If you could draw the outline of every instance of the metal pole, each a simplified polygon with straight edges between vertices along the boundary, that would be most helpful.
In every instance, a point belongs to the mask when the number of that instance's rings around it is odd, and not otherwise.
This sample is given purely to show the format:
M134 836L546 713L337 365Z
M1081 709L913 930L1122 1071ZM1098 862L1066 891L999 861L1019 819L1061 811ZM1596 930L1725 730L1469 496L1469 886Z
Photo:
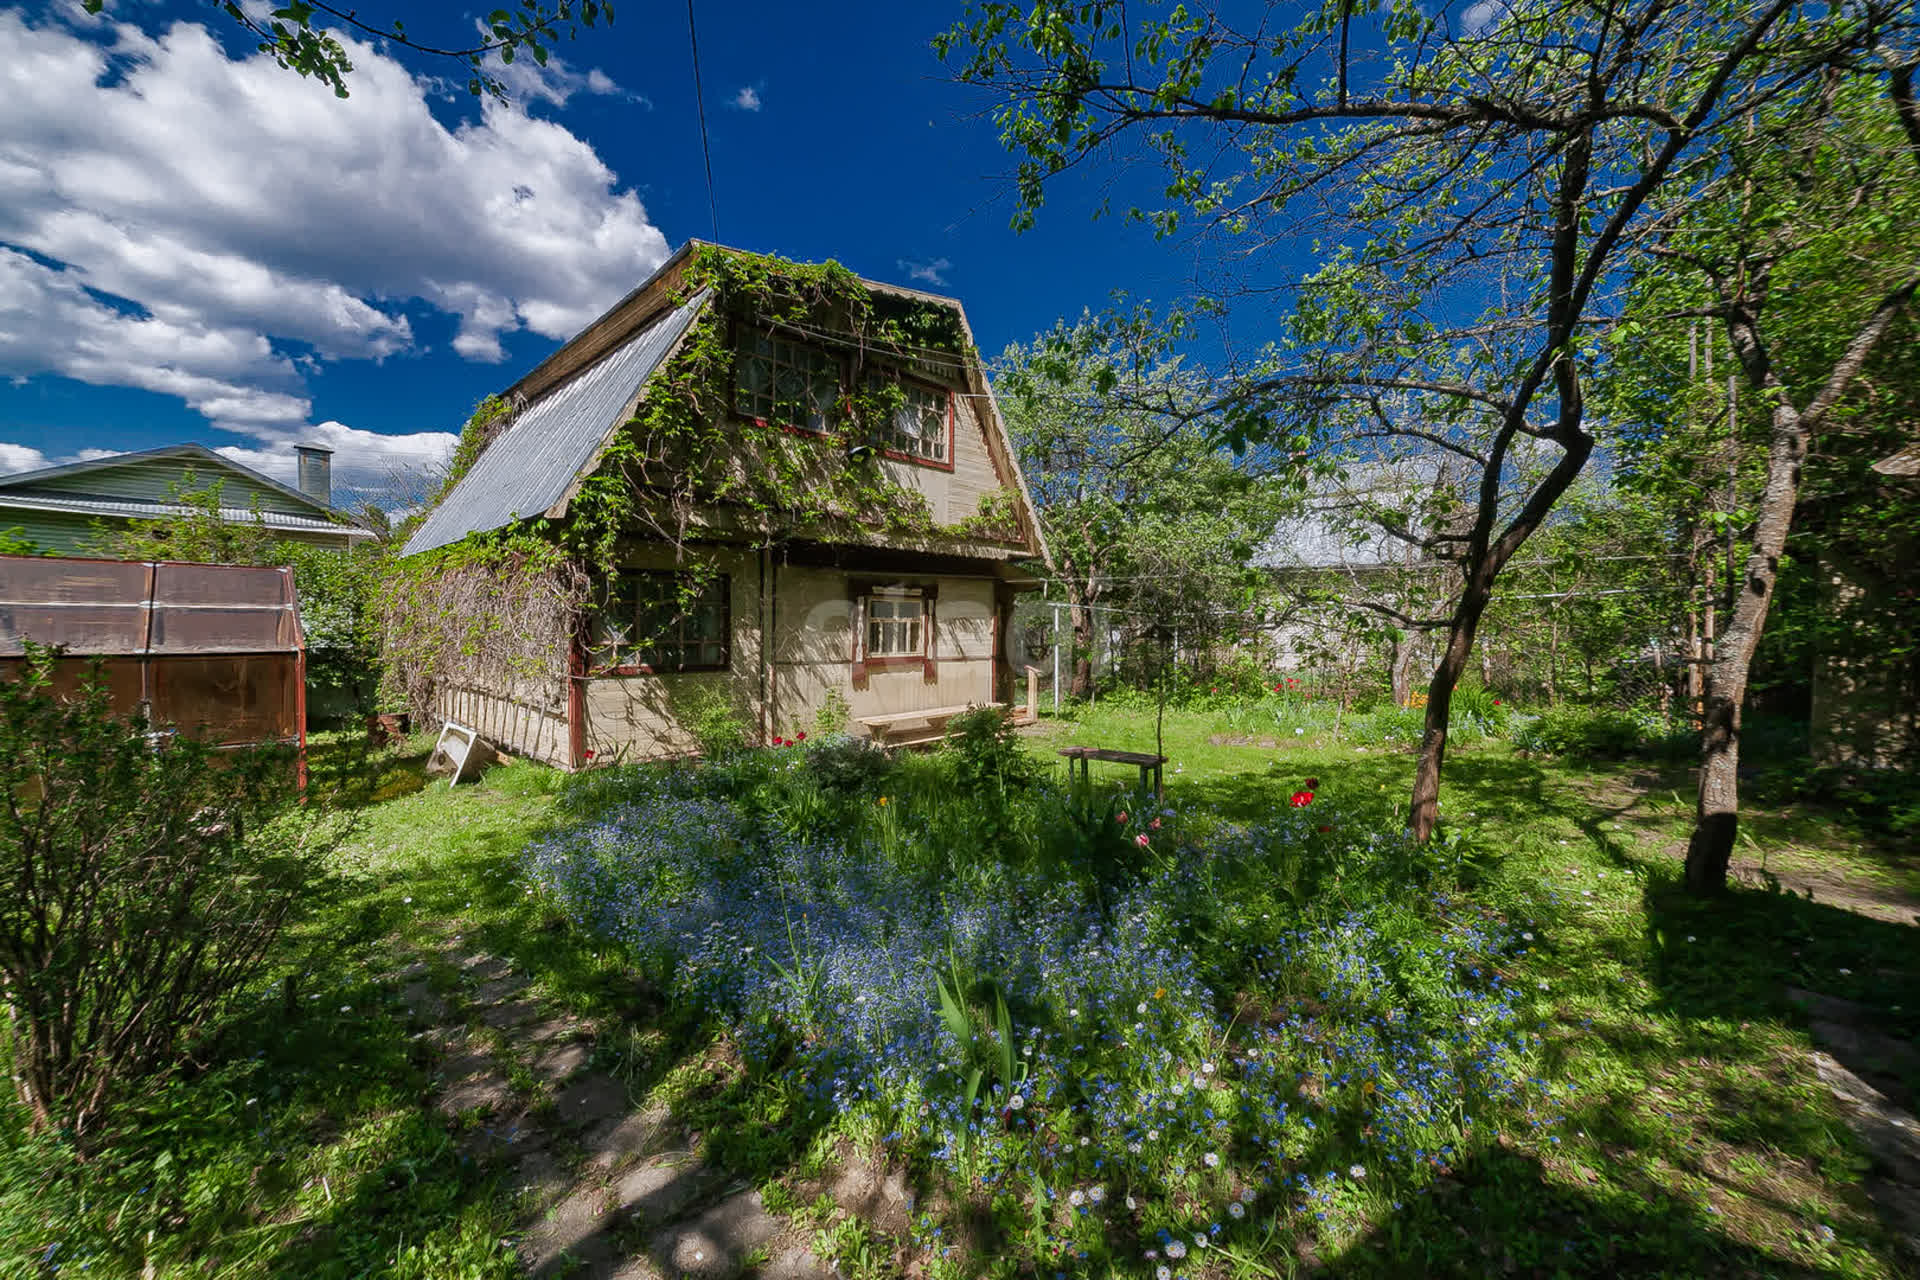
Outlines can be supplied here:
M1060 710L1060 687L1061 671L1060 648L1060 605L1056 602L1053 606L1053 675L1052 692L1053 708L1057 717Z

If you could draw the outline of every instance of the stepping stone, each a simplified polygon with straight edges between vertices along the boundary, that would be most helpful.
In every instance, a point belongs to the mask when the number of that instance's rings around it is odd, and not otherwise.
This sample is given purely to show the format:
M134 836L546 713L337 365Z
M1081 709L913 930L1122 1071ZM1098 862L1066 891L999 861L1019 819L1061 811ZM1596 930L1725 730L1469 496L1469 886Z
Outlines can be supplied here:
M541 1055L534 1063L533 1072L536 1077L550 1084L560 1084L578 1073L587 1063L591 1055L591 1047L583 1043L575 1042L554 1048Z
M455 1081L494 1070L496 1064L493 1055L485 1050L469 1048L449 1055L440 1065L439 1073L444 1080Z
M688 1152L671 1156L659 1157L631 1169L614 1185L613 1194L616 1211L647 1224L667 1223L678 1217L722 1181L724 1176Z
M458 967L472 979L482 981L506 976L511 970L511 966L505 961L488 953L476 952L455 960Z
M674 1134L669 1107L658 1106L642 1111L637 1111L606 1120L588 1130L581 1138L581 1144L589 1152L588 1167L599 1171L611 1171L636 1160L663 1154L671 1147Z
M513 1195L526 1197L538 1204L544 1205L551 1202L570 1187L571 1181L551 1152L542 1147L530 1150L519 1157L507 1182L508 1189Z
M902 1170L878 1171L862 1157L856 1156L848 1162L830 1189L836 1203L886 1234L904 1238L911 1230L910 1195Z
M655 1238L653 1256L678 1276L715 1280L728 1280L738 1274L748 1254L782 1234L783 1224L765 1209L758 1191L743 1191L720 1202L690 1221L671 1227Z
M490 1112L503 1109L512 1101L513 1091L507 1080L497 1075L475 1075L463 1080L449 1088L436 1102L437 1109L451 1117L470 1111L479 1110Z
M1911 1187L1920 1188L1920 1125L1911 1114L1894 1105L1883 1093L1826 1052L1814 1052L1813 1058L1817 1074L1841 1103L1847 1121L1880 1166Z
M447 1002L435 993L427 981L410 981L401 989L400 998L414 1022L436 1024L444 1021L448 1014Z
M523 1030L518 1038L537 1044L562 1040L572 1036L586 1034L592 1030L589 1024L569 1014L545 1019Z
M574 1128L582 1128L608 1120L626 1111L629 1105L626 1085L614 1078L600 1073L590 1073L576 1079L560 1091L555 1100L555 1109L562 1123Z
M514 1153L531 1153L544 1149L550 1141L550 1135L532 1118L531 1113L523 1107L506 1116L462 1134L459 1146L464 1153L478 1160L490 1160ZM495 1109L505 1111L505 1106Z
M486 1025L498 1030L508 1030L530 1021L539 1013L539 1005L531 1000L520 1000L486 1006L480 1012L480 1020Z
M471 998L475 1004L499 1004L506 1001L524 991L528 984L526 979L522 977L507 976L481 983L474 992Z
M1831 1022L1870 1024L1882 1020L1884 1015L1873 1007L1853 1001L1788 985L1785 989L1787 999L1807 1012L1814 1018Z
M581 1274L579 1270L567 1269L567 1255L586 1263L588 1270L602 1269L615 1258L612 1243L599 1231L604 1218L604 1193L598 1188L576 1187L530 1227L521 1242L519 1252L523 1265L535 1277L559 1275L564 1269L569 1276Z
M758 1280L834 1280L840 1273L822 1262L808 1249L802 1246L795 1246L782 1251L768 1264L757 1271Z

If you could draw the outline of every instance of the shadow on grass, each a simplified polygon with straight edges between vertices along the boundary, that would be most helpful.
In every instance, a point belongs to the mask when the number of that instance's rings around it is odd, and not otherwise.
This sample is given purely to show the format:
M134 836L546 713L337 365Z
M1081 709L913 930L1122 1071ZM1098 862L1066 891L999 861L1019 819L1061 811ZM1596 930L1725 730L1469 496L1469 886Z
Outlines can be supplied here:
M1454 1167L1426 1193L1416 1195L1327 1262L1327 1273L1342 1276L1390 1276L1483 1277L1493 1275L1577 1276L1812 1277L1838 1274L1730 1239L1720 1220L1631 1169L1609 1171L1606 1188L1579 1189L1529 1155L1496 1148Z

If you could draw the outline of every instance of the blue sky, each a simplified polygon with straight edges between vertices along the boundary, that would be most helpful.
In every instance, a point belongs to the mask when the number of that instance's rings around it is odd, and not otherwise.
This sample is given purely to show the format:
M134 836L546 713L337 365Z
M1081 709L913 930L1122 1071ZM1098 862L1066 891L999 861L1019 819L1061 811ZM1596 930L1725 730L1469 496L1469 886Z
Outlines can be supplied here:
M484 105L436 80L457 68L357 45L349 102L271 65L213 5L117 0L98 21L66 0L0 11L0 244L0 471L192 439L287 478L296 441L329 444L342 483L402 506L406 483L443 453L475 400L510 383L690 237L712 237L683 10L623 3L616 26L562 46L545 74L513 74L514 106ZM757 2L699 6L701 57L721 240L806 260L836 258L863 274L958 295L989 354L1123 290L1162 301L1185 291L1192 254L1119 220L1093 221L1094 180L1059 187L1035 231L1009 231L1008 162L979 96L949 82L927 43L959 10L948 4L801 5ZM402 16L422 39L460 40L473 19L404 3L365 10Z

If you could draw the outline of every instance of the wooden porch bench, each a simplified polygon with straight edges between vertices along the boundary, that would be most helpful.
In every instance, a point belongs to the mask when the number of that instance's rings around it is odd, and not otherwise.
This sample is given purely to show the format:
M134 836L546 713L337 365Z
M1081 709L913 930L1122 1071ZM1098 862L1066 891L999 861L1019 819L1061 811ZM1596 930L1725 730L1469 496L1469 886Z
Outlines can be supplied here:
M1156 798L1164 798L1162 767L1168 758L1161 755L1082 746L1072 746L1058 749L1058 754L1067 758L1069 782L1072 783L1076 761L1082 783L1090 782L1090 762L1096 760L1137 766L1140 772L1140 786L1144 792L1150 784Z
M940 740L946 737L948 720L964 712L985 707L1003 707L1004 703L993 702L984 704L971 704L929 709L920 709L882 715L859 717L858 722L866 728L872 741L884 746L918 745Z

